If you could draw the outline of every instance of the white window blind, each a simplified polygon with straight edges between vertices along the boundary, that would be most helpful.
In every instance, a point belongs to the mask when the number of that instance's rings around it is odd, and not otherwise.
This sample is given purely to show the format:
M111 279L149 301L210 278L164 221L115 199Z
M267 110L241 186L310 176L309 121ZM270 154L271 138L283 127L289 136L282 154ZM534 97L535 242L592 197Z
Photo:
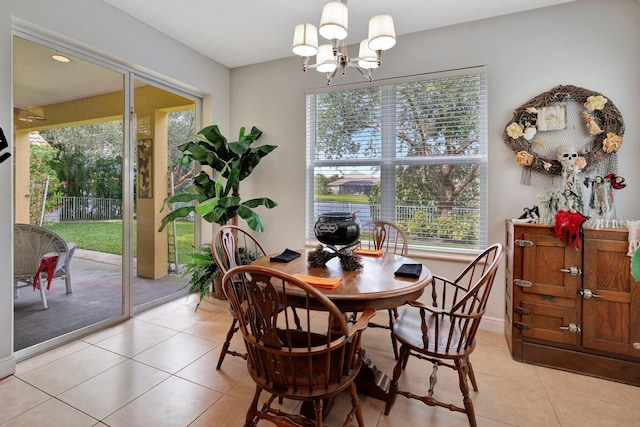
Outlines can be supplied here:
M307 95L307 240L314 240L313 227L319 213L333 211L359 211L360 222L380 219L394 222L403 229L409 238L411 249L467 250L474 251L486 247L487 151L487 94L486 71L483 66L467 69L366 84L324 89Z

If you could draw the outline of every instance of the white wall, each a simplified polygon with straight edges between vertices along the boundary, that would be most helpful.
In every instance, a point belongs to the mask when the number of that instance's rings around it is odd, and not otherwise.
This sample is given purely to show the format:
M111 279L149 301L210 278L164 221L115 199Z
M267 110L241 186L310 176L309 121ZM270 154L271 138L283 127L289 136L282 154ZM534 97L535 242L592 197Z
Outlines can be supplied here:
M181 82L181 87L203 96L203 124L218 123L224 131L229 127L229 73L228 69L126 15L100 0L4 0L1 7L0 20L0 124L10 142L13 128L11 67L12 61L12 26L52 35L59 40L101 55L123 65L151 76L160 77L169 82ZM12 373L15 365L12 353L13 339L12 245L11 240L13 224L12 199L12 160L0 164L0 226L0 331L0 378Z
M638 195L640 148L638 122L640 115L640 57L637 46L640 41L640 3L636 0L581 0L567 4L398 37L397 46L385 53L383 67L376 71L376 80L485 64L488 68L489 108L489 242L505 242L504 219L520 216L523 208L536 203L540 190L520 185L521 168L514 161L514 154L500 138L514 110L531 98L556 86L570 84L600 92L611 99L621 112L626 123L625 142L619 154L619 174L626 178L630 186L616 194L617 214L622 217L640 219L640 199ZM305 184L305 90L324 86L324 76L314 70L303 73L297 57L234 69L231 73L231 129L255 125L265 132L259 142L278 145L241 189L243 197L269 196L280 204L271 211L262 210L266 231L259 237L273 252L286 247L295 248L304 246ZM504 268L495 284L487 315L497 325L504 317ZM460 267L459 263L425 260L427 266L440 274L453 276ZM336 76L333 85L362 81L356 70L348 70L347 76Z
M385 63L375 77L379 79L485 64L489 66L489 242L504 242L504 219L516 216L536 201L537 191L520 185L520 168L513 162L513 153L502 141L501 134L513 110L532 97L560 84L572 84L603 93L614 102L626 120L625 143L621 150L619 171L630 185L616 199L618 215L629 218L640 218L640 202L636 185L640 181L638 129L640 81L636 75L640 65L637 44L640 40L640 4L635 0L581 0L569 4L399 37L397 46L385 54ZM216 123L231 138L241 126L256 125L266 133L260 142L279 145L242 187L243 197L268 196L279 202L279 207L263 214L267 230L261 237L269 248L300 247L304 244L305 154L305 90L324 86L324 77L313 70L303 74L297 57L232 70L230 82L228 70L98 0L4 0L0 17L0 124L9 138L12 130L11 31L13 22L56 33L73 43L97 50L123 64L164 76L206 95L203 124ZM11 324L13 315L11 281L12 261L12 165L8 160L0 168L0 254L0 378L13 372ZM498 320L503 318L503 275L497 282L487 316ZM452 274L460 265L452 262L425 260L426 265L441 274ZM351 69L348 75L337 77L334 85L360 81L359 74Z

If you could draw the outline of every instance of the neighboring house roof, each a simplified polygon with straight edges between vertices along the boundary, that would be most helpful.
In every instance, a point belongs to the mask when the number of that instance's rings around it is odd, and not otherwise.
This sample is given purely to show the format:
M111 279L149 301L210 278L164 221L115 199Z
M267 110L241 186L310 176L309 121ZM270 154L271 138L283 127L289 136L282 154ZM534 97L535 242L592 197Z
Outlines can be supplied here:
M373 185L379 182L379 177L372 175L366 175L359 172L354 172L349 174L348 174L341 178L329 183L329 187L338 187L351 184L356 184L367 183Z

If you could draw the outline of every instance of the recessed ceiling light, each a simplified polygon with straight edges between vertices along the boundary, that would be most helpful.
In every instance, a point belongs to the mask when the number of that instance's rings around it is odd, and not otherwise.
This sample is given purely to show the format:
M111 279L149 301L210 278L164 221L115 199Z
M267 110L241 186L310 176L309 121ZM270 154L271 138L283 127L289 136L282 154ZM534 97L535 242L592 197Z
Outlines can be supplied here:
M66 63L70 62L70 59L68 57L58 54L54 54L53 56L52 54L52 59L53 59L60 62Z

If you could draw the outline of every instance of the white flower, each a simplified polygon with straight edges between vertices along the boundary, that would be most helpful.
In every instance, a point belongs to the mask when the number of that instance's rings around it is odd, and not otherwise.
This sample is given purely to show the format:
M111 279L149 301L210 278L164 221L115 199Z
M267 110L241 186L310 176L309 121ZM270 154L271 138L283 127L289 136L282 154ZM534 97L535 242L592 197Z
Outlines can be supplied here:
M537 131L537 129L533 126L529 126L531 127L527 127L524 131L524 136L525 140L529 141L536 135Z
M512 139L516 139L524 135L522 128L518 123L514 122L513 121L506 129L507 133Z
M598 96L589 96L584 104L584 107L588 109L590 111L598 110L602 110L607 102L609 100L608 99L600 95L596 95Z

